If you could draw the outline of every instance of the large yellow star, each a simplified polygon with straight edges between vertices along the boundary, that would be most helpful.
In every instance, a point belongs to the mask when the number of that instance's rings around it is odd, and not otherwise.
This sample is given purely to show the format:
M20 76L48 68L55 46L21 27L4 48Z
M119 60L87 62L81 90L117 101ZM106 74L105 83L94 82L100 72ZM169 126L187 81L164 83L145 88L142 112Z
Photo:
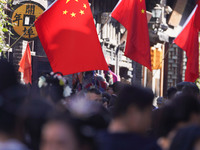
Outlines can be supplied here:
M85 5L84 3L83 6L86 10L87 6L86 3Z
M65 16L68 12L66 9L64 12L63 10L63 14L65 14Z
M76 0L74 1L78 2L80 1Z
M79 10L81 11L79 12L82 16L83 15L85 14L83 10Z
M66 3L67 3L71 0L67 0Z
M71 17L76 17L76 13L72 12L71 15Z
M142 0L139 1L142 2Z
M145 11L143 8L141 11L144 15Z

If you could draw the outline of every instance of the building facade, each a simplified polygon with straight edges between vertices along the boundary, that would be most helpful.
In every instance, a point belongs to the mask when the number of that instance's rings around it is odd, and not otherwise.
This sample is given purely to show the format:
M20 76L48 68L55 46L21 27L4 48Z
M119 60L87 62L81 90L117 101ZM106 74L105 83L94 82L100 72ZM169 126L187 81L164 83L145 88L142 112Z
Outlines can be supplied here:
M127 34L126 29L115 20L110 17L112 11L118 2L118 0L89 0L99 38L105 58L111 69L114 72L119 76L121 80L127 83L140 84L152 88L157 95L165 95L168 88L174 86L179 82L184 81L184 75L186 67L186 57L184 52L179 48L175 44L171 46L172 40L176 37L178 32L191 12L195 5L195 0L184 0L184 2L181 0L173 1L175 0L156 0L146 1L147 11L152 12L157 3L164 9L163 12L164 12L160 19L161 23L168 24L168 29L162 32L161 36L153 32L153 26L156 22L156 19L152 17L149 23L150 42L152 47L159 47L160 51L162 51L163 61L161 61L162 65L161 69L151 72L146 69L139 64L131 60L124 56L125 43L126 35ZM33 81L37 82L38 77L45 72L50 72L51 70L48 60L40 42L38 38L36 40L30 41L31 51L32 51ZM21 58L26 46L27 42L22 40L21 40L8 52L7 56L11 62L15 65L17 71L18 69L18 64ZM55 1L53 0L30 0L41 4L45 9ZM170 6L173 10L171 14L166 14L165 8L168 8L165 6ZM26 0L13 0L13 5L15 5ZM8 40L8 44L12 45L17 38ZM20 72L17 76L21 77ZM168 41L165 41L167 36ZM100 74L104 72L99 71ZM178 14L175 12L179 12Z

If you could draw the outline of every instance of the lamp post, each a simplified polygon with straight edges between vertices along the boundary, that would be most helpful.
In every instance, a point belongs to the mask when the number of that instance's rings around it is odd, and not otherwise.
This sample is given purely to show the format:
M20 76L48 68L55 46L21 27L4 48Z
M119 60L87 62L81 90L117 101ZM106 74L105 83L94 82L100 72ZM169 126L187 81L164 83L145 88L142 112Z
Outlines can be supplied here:
M155 47L159 48L162 54L162 58L164 56L165 52L165 43L169 41L169 37L168 36L164 31L165 31L169 28L166 22L166 15L171 13L172 9L168 6L166 6L166 0L160 0L160 4L156 4L156 5L152 11L152 16L154 19L154 21L152 25L153 33L154 36L158 38L158 39L155 43L154 47ZM158 87L156 88L158 80L159 80L160 84L158 85L160 85L159 89L159 93L156 94L160 94L158 95L163 96L163 87L164 81L163 83L164 77L164 63L162 60L162 68L160 69L153 70L152 88L154 92L155 91L158 90Z
M155 8L154 6L154 9L152 11L152 17L156 19L155 25L154 23L152 27L153 29L156 34L157 34L160 27L161 20L162 10L162 9L158 3Z
M162 9L160 5L158 3L155 8L154 6L154 9L152 11L152 16L155 18L159 19L160 18L162 13Z

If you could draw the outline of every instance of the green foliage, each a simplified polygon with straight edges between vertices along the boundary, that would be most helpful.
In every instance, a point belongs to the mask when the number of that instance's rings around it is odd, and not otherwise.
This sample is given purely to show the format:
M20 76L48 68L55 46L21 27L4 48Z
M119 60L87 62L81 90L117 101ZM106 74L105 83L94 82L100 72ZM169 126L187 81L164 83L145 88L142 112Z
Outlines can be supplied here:
M10 5L11 0L0 0L0 53L3 49L8 48L8 44L7 46L5 40L6 36L5 38L5 33L10 33L9 29L8 28L11 24L10 25L9 18L5 13L5 10L4 9L6 5Z

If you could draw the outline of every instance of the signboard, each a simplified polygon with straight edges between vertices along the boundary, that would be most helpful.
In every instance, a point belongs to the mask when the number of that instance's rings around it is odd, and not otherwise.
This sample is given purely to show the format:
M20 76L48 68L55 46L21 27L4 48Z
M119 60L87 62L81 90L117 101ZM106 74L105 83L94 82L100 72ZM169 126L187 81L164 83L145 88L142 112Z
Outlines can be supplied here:
M19 4L14 7L14 12L13 12L11 17L13 25L13 33L19 36L23 35L24 32L27 31L25 35L22 38L22 39L27 40L33 40L38 37L37 32L35 26L30 27L40 15L44 12L45 8L41 5L38 3L30 1L26 1Z

